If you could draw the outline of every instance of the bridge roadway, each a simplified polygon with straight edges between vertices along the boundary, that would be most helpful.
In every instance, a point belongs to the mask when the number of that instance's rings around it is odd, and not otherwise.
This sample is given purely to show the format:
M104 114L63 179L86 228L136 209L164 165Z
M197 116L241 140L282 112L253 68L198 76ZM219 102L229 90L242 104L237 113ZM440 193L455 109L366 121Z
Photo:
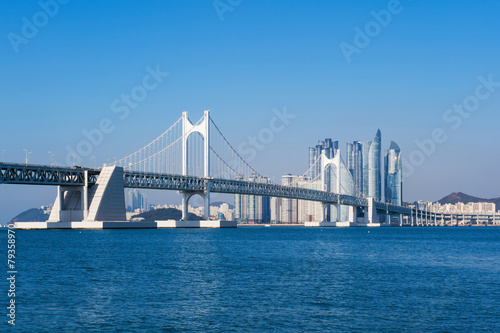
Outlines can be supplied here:
M124 187L136 188L186 191L201 192L208 191L216 193L224 193L279 197L320 202L331 204L339 204L361 207L368 207L368 199L348 195L303 188L291 187L269 183L260 183L222 179L139 172L124 171ZM63 186L83 186L85 182L85 175L87 175L89 185L95 184L101 169L93 169L78 167L61 167L42 165L0 163L0 184L58 185ZM409 215L413 212L411 208L379 202L375 202L375 207L379 210L393 213Z
M37 185L82 186L85 182L85 171L88 171L88 185L95 184L95 183L100 172L100 170L77 167L64 167L41 165L5 163L0 163L0 184L18 184Z

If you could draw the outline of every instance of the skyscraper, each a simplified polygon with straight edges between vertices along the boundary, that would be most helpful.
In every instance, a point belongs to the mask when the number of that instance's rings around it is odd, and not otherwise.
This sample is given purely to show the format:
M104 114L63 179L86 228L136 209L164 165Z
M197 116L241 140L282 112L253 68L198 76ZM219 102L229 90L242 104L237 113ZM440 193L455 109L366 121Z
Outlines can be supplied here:
M401 151L399 146L393 141L391 141L391 145L385 154L385 182L385 201L389 203L397 205L401 205L402 201L402 164Z
M362 191L365 196L374 198L377 201L381 201L381 131L379 129L373 141L363 142L362 146L363 180L362 179L363 187Z
M126 204L127 210L132 212L138 210L138 209L142 211L148 211L150 207L149 208L149 203L146 196L138 190L136 189L128 189L128 194L126 198Z
M346 148L346 156L347 154L346 162L346 166L350 173L352 177L356 195L361 195L363 187L363 162L362 147L362 143L358 141L354 141L353 143L347 143Z

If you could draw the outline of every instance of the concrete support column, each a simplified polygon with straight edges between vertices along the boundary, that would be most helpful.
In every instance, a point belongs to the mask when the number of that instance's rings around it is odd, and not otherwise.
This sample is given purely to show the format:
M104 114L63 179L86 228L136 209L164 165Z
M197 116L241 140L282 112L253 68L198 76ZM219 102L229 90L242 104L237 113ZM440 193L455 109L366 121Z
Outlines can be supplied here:
M337 222L341 222L341 207L340 203L339 203L335 205L337 212L337 216L336 220Z
M63 210L64 200L64 192L62 187L60 186L58 186L58 197L59 211L61 211Z
M187 220L188 212L188 206L189 194L185 192L182 192L182 220Z
M404 222L403 221L403 214L399 214L399 222L400 226L403 226Z
M207 182L206 185L206 191L204 195L204 210L205 220L210 220L210 182Z
M349 215L348 218L349 222L358 222L356 221L357 213L357 207L353 206L348 206Z
M88 170L85 170L84 173L84 177L83 196L83 216L84 220L86 220L88 215L88 174Z
M368 221L368 223L379 223L378 217L374 202L374 198L368 198L368 207L366 207L365 212L365 217Z
M321 221L323 222L327 222L326 219L326 210L327 206L326 204L322 202L321 205L322 209L321 210Z

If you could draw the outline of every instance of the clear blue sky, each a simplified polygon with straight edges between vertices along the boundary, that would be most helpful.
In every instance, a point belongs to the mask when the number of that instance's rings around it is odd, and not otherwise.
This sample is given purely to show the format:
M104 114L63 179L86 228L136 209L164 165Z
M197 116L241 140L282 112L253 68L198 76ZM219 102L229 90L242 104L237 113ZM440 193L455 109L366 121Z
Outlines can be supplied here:
M285 173L300 174L307 168L307 147L326 137L340 140L343 152L346 142L372 140L378 128L382 130L383 150L387 149L392 139L398 143L406 157L418 148L415 141L430 138L434 128L443 128L449 137L404 181L405 200L435 200L456 190L483 197L500 197L499 153L500 86L454 131L443 119L446 110L474 94L479 75L500 82L499 1L401 1L389 23L373 33L369 44L346 61L340 46L342 42L354 45L357 27L363 30L374 20L371 11L387 10L389 1L275 1L253 0L236 1L220 0L232 9L219 14L212 0L186 1L72 1L60 6L53 17L38 13L42 10L37 1L9 1L0 3L0 70L0 150L6 149L5 161L24 162L24 148L31 150L30 163L49 164L49 150L59 164L66 164L66 145L74 147L84 138L81 131L96 129L103 118L111 119L115 127L92 152L99 164L135 151L165 130L187 109L195 121L206 108L231 142L236 145L268 125L275 109L286 109L297 117L251 162L257 170L278 180ZM5 222L24 209L54 202L56 188L2 185L0 189L0 218ZM149 66L170 73L123 121L112 111L111 104L143 81ZM176 194L155 193L149 195L152 202L178 200ZM36 34L25 27L27 21L40 25ZM90 165L87 158L81 164Z

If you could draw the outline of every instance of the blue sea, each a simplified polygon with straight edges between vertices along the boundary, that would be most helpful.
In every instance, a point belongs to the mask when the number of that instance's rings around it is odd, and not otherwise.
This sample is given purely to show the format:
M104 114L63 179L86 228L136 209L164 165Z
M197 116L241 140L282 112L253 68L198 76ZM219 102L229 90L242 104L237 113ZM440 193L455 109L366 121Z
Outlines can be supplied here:
M13 328L7 322L8 300L4 301L1 331L32 332L295 332L500 332L500 228L451 228L357 228L241 227L236 229L81 230L16 231L16 324ZM7 251L6 232L1 232L2 243L5 263ZM6 297L9 286L3 278L1 293Z

